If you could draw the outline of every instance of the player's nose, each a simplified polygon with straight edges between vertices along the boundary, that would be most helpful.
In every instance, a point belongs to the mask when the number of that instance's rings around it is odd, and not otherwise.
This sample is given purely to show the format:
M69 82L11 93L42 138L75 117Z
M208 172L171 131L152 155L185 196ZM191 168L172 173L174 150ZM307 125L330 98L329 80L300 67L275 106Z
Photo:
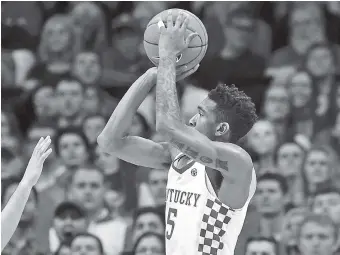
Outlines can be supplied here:
M196 125L196 115L192 117L189 121L189 125L193 127L197 126Z

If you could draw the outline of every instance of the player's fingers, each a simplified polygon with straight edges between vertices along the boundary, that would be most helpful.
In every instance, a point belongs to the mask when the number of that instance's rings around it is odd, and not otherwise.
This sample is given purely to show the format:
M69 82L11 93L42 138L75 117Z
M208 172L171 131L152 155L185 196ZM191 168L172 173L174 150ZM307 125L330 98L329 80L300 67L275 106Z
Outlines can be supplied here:
M38 148L44 139L45 138L41 137L36 145L36 147L34 148Z
M157 24L158 27L161 33L164 33L166 29L165 26L165 25L161 18L160 18Z
M52 150L52 148L50 148L45 152L44 152L41 158L42 160L43 163L50 154L51 154Z
M189 34L189 35L186 40L186 45L189 45L192 40L197 36L198 36L198 33L193 33Z
M168 11L167 22L167 28L172 28L173 27L173 23L172 10L170 10Z
M177 17L175 25L176 30L177 29L181 27L184 19L184 13L182 12L181 11Z
M189 19L188 16L185 16L181 26L180 29L181 32L185 32L187 28L189 23Z

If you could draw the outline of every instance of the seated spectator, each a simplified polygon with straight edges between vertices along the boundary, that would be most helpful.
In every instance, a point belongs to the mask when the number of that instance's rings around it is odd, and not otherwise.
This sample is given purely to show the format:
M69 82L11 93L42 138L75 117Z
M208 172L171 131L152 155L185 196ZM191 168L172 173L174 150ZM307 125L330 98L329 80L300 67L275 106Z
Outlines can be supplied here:
M247 242L245 255L264 255L262 254L271 255L277 255L279 254L277 241L275 239L271 238L260 237L258 238L250 238Z
M312 205L312 210L314 213L321 214L327 214L333 221L337 226L340 226L340 191L335 188L329 187L324 188L326 189L322 189L317 191L313 194Z
M127 225L126 221L120 217L113 218L109 211L105 205L105 193L107 189L105 185L104 173L95 167L91 166L89 167L81 167L74 171L68 191L68 198L78 202L78 203L82 204L85 210L89 224L88 232L98 237L103 244L104 250L107 255L118 255L123 251L125 232L126 234ZM113 243L112 240L116 240ZM73 251L73 244L72 249Z
M56 86L55 92L58 109L59 118L57 123L58 127L76 126L80 127L82 123L85 116L85 113L82 107L83 106L85 89L83 85L78 81L72 78L64 79L59 81Z
M324 12L314 3L309 2L305 5L296 5L290 10L288 23L289 29L289 45L275 51L270 62L270 66L277 67L291 66L298 67L303 61L303 57L312 44L322 42L327 42L328 39L326 33ZM337 59L340 59L340 51L338 45L333 46L337 53Z
M314 147L309 150L306 155L304 162L302 174L304 182L304 187L305 199L310 198L318 189L326 187L332 184L333 180L334 170L332 155L330 151L325 147Z
M103 245L100 239L95 235L88 233L81 233L76 235L73 239L71 243L71 254L74 255L84 255L82 254L100 255L109 254L105 252Z
M276 165L278 172L286 178L288 186L288 193L289 199L295 206L299 206L304 204L303 182L302 179L302 167L305 155L305 151L300 145L295 142L286 141L286 142L280 145L277 149L276 154L275 152Z
M49 237L50 251L54 253L59 249L61 244L65 243L70 243L72 239L76 234L81 233L86 231L88 226L86 217L86 213L82 207L76 203L68 201L64 201L58 205L56 209L52 227L49 232Z
M165 240L164 235L157 234L152 232L146 232L137 239L135 245L134 244L133 254L136 255L165 255Z
M164 235L165 229L164 215L164 211L159 210L158 208L150 207L144 207L138 209L135 213L133 222L125 238L125 251L132 251L135 244L138 239L144 234L148 232L152 232L157 234Z
M268 172L276 172L274 153L276 148L278 144L278 136L275 131L274 126L270 121L264 120L260 120L255 123L253 127L249 132L246 137L246 142L247 146L251 152L250 152L253 156L254 167L257 173Z
M71 248L69 244L67 243L61 243L58 248L56 252L52 255L71 255Z
M18 155L17 155L11 150L5 147L1 147L1 179L13 178L21 176L23 174L24 164L24 160Z
M97 53L90 51L80 51L75 57L72 68L72 72L74 76L75 77L83 84L87 87L90 86L99 87L100 85L100 80L102 72L102 65L100 57Z
M301 225L298 231L298 244L299 250L301 255L321 254L326 255L333 255L336 250L337 239L339 232L338 227L334 224L329 216L325 215L310 214L306 216Z
M87 138L92 148L97 142L97 138L105 126L107 121L107 118L100 114L92 114L94 115L89 115L84 118L83 125L83 131Z
M305 217L308 213L308 209L303 207L296 207L298 208L293 208L288 211L285 216L282 231L282 239L281 241L285 249L285 253L288 255L298 255L299 253L297 244L298 236L298 228L299 230L301 224Z
M9 149L13 151L14 152L19 152L19 144L20 140L22 137L17 120L15 116L11 111L7 111L3 109L1 111L1 147L4 147Z
M44 85L53 85L57 83L59 79L70 72L72 60L79 49L78 42L79 38L76 35L74 29L68 16L60 14L58 14L51 17L45 24L42 31L40 42L38 48L38 64L32 68L27 78L34 78L41 82Z

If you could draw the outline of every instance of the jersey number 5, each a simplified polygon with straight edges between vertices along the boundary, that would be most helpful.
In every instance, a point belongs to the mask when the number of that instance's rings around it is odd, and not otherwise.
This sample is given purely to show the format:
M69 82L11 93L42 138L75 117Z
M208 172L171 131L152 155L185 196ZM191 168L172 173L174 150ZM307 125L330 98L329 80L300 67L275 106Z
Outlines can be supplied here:
M168 212L167 221L167 225L171 226L170 227L170 232L168 229L166 232L166 237L169 241L170 240L173 234L174 229L175 225L174 217L175 219L177 216L177 209L171 208L169 208Z

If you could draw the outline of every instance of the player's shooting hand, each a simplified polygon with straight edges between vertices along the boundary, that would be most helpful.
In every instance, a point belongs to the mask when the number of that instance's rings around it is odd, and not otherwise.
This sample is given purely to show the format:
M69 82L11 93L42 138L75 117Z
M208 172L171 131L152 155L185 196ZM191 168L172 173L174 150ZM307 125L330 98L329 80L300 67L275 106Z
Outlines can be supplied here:
M186 32L189 21L189 18L181 11L178 16L174 25L173 21L172 12L173 11L169 10L166 25L166 27L161 19L159 20L158 25L160 30L159 49L159 55L160 57L164 56L168 56L170 54L175 56L179 54L188 47L191 41L198 33L191 33L186 38Z
M182 80L191 75L197 71L199 67L199 64L193 68L188 70L186 66L183 66L176 69L176 81L178 81ZM148 70L148 71L150 75L152 75L156 82L157 76L157 67L153 67Z
M26 169L24 176L22 180L27 184L33 187L37 182L40 176L42 171L43 165L46 159L50 154L53 150L49 147L51 143L51 139L48 135L46 138L41 138L34 149L34 150L31 157Z

